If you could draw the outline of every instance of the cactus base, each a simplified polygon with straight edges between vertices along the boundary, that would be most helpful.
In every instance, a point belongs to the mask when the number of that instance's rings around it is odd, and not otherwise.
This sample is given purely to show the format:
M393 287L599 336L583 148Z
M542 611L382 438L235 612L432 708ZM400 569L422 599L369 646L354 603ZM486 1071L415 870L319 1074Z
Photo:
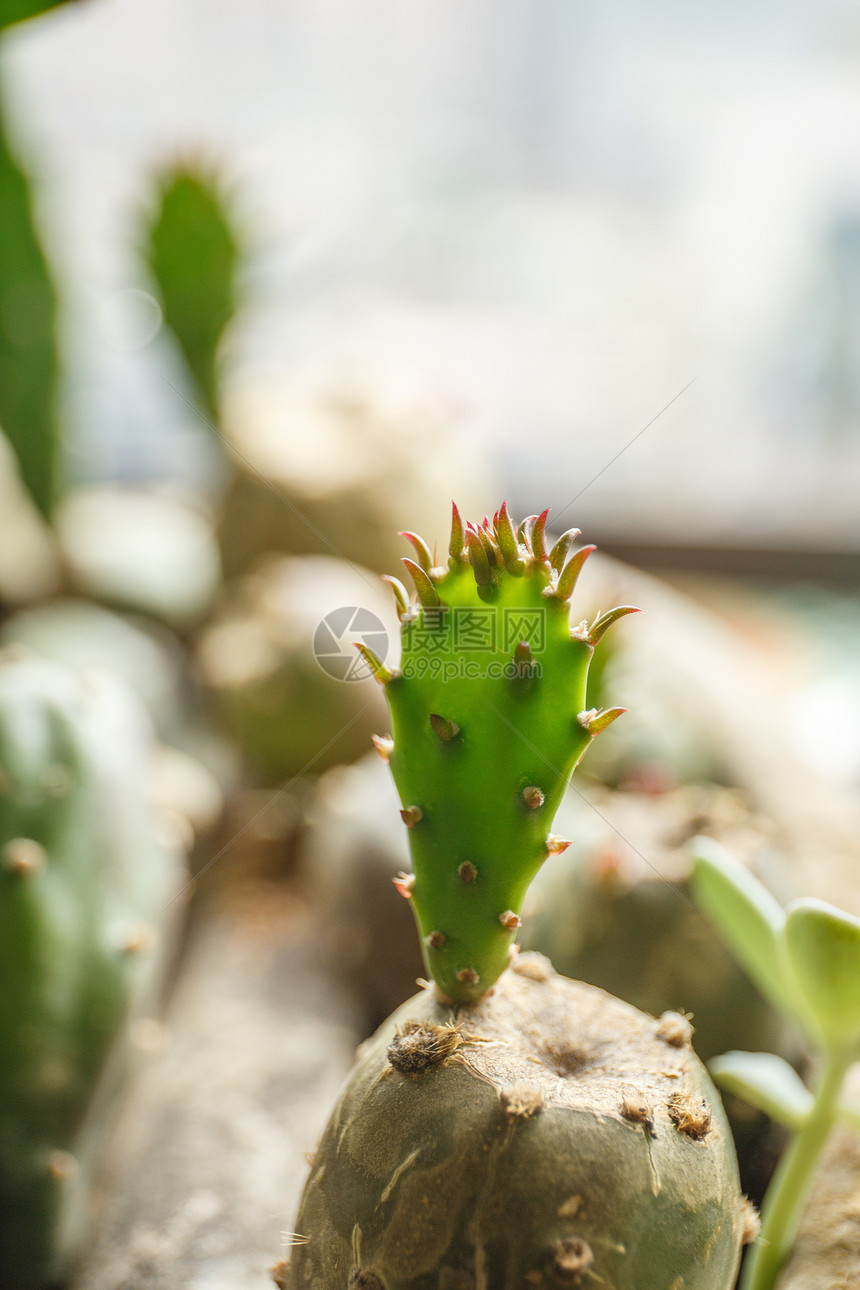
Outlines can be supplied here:
M746 1215L729 1134L716 1092L689 1046L689 1028L675 1013L658 1022L597 989L559 977L541 955L524 954L479 1003L452 1008L431 987L398 1010L367 1045L323 1136L297 1218L290 1268L278 1265L277 1284L319 1290L501 1290L580 1285L629 1290L730 1290L736 1274Z

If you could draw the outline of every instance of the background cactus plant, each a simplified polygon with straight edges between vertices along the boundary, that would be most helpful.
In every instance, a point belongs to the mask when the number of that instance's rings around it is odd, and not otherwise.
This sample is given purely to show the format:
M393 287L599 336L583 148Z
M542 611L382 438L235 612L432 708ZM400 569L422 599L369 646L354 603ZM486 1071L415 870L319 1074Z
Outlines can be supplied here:
M166 951L165 912L177 894L182 872L178 845L154 820L143 790L153 744L147 718L134 697L111 676L90 674L86 679L67 667L8 650L0 663L0 1013L0 1284L22 1290L38 1287L58 1273L85 1231L83 1212L90 1172L106 1109L127 1060L132 1021L153 1004Z
M56 498L59 433L57 421L59 359L56 335L56 292L36 221L30 182L9 141L0 100L0 426L17 458L21 476L35 503L45 517L51 516ZM0 27L48 6L12 5L14 14L0 16Z
M237 580L228 588L218 611L199 639L196 658L200 675L222 713L227 726L249 761L269 783L355 759L369 744L371 734L384 719L384 702L351 647L351 638L340 636L362 611L355 629L366 623L378 640L390 611L372 573L322 556L272 559L262 562L254 574ZM332 630L325 627L330 614ZM315 656L315 640L321 657Z
M239 307L242 242L224 182L200 164L181 162L167 169L159 178L154 213L144 232L144 254L159 294L165 321L176 339L192 377L205 414L217 423L220 415L220 385L218 367L218 354L222 338Z

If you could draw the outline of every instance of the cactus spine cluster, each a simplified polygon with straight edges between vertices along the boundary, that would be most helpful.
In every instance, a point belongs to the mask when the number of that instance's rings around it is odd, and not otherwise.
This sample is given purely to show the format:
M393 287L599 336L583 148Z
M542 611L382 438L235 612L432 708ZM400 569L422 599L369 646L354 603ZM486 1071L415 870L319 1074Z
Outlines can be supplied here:
M107 1103L119 1084L128 1053L131 1021L141 1008L152 1005L162 960L164 911L176 894L180 871L177 843L159 835L143 790L152 746L148 721L132 695L108 674L86 676L53 662L9 652L0 659L0 1002L0 1285L31 1290L56 1276L84 1233L83 1211L89 1174Z
M438 566L427 544L415 533L405 533L416 557L403 559L417 590L413 600L399 580L389 577L402 621L401 670L393 674L369 649L359 646L378 681L385 686L394 737L376 739L376 747L390 763L408 828L414 874L404 875L399 886L412 903L428 971L448 1000L465 1003L485 995L508 965L525 890L545 859L569 845L550 830L571 773L591 743L624 709L585 709L588 663L605 630L634 608L623 605L571 629L569 600L592 546L569 552L579 530L569 530L549 549L544 535L548 511L515 526L504 503L491 521L464 524L455 505L447 567Z

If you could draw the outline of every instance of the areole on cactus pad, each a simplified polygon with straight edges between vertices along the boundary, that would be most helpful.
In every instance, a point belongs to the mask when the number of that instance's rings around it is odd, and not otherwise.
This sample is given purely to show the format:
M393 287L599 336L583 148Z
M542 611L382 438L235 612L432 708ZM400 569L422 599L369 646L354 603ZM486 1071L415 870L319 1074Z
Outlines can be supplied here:
M588 664L605 630L635 607L623 605L571 629L569 601L592 545L569 552L579 530L569 530L549 550L545 535L547 510L515 527L504 503L491 522L463 523L455 504L447 567L438 566L427 544L415 533L402 534L414 547L415 559L404 559L418 593L412 600L400 581L389 577L401 619L402 655L399 673L392 673L363 645L358 646L385 691L391 714L393 739L377 738L376 747L388 761L401 798L415 872L401 879L399 888L412 902L428 971L448 1000L463 1002L482 997L508 965L524 893L546 857L569 844L551 833L551 824L571 774L591 743L624 709L586 710Z

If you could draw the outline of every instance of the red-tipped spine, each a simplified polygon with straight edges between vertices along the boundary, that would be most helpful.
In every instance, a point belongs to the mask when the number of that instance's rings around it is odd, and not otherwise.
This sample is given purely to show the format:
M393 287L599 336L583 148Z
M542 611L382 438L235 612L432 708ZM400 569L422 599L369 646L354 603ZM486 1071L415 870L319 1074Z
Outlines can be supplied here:
M616 607L597 618L589 628L588 637L590 644L595 645L602 637L608 628L621 618L632 613L641 612L638 607L629 605Z
M507 568L519 560L519 545L514 527L507 509L507 505L504 501L498 513L498 518L496 526L496 531L500 549Z
M403 557L402 562L408 570L415 585L419 600L424 608L437 608L441 603L440 598L428 574L419 564L407 557Z
M382 575L382 580L389 585L393 593L396 603L398 614L401 619L409 613L410 605L410 599L406 588L400 580L391 575Z
M595 545L588 545L579 549L570 558L559 576L554 592L557 597L564 600L570 599L584 565L589 556L597 549Z
M463 557L465 544L463 523L456 503L452 502L452 521L451 536L449 546L449 554L452 565L460 563Z
M577 717L578 722L590 735L595 736L602 732L628 709L621 707L614 707L606 709L592 709L579 713Z
M429 574L433 566L433 561L432 554L426 542L418 534L411 531L401 531L398 535L408 540L415 550L418 562L422 569Z
M393 679L393 673L388 669L374 652L361 642L356 642L355 646L366 662L375 680L382 685L388 684Z
M559 574L562 569L570 548L574 540L582 534L578 528L572 528L563 533L551 550L549 560L551 567Z
M548 557L545 544L545 530L549 509L548 507L537 517L532 527L531 536L532 549L535 561L539 563L548 563Z
M465 534L467 551L477 584L482 587L491 584L491 574L489 562L484 546L476 532L470 529Z

